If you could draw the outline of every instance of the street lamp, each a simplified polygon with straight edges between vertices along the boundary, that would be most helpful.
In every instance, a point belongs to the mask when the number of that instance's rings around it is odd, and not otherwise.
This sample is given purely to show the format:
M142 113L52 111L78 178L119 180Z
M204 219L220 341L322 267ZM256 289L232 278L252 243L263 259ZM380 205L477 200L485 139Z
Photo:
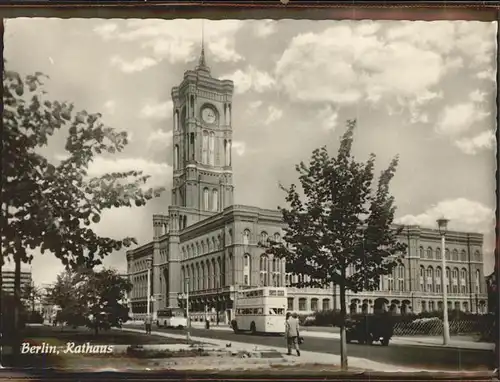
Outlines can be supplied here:
M190 327L191 321L190 323L189 306L189 278L186 278L185 282L186 284L186 306L187 326L187 331L186 338L189 343L190 340Z
M443 300L443 344L448 346L450 339L449 327L448 310L447 293L446 272L446 263L445 236L447 231L447 227L449 220L442 218L437 220L438 227L441 238L441 246L442 268L441 277Z
M152 260L153 259L150 258L146 259L147 271L147 314L148 320L150 316L150 312L151 292L151 274Z

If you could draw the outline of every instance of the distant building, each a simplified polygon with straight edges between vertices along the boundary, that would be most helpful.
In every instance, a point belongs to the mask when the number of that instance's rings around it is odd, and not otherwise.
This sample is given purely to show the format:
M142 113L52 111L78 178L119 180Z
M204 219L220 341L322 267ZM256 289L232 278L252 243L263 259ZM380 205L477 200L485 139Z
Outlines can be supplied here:
M15 272L12 270L2 270L2 291L8 294L14 294L14 286ZM21 290L27 286L31 285L32 281L32 275L31 271L21 271Z
M234 312L235 293L240 289L258 286L288 286L301 275L286 275L284 261L265 255L261 246L269 237L280 241L285 227L280 211L234 204L234 194L232 160L232 108L233 82L212 77L202 50L199 63L195 70L187 70L181 83L172 89L173 113L173 177L172 202L167 215L153 215L153 241L127 252L128 275L134 286L130 297L133 316L140 319L147 312L148 267L150 271L151 313L166 307L186 307L185 292L189 290L191 315L195 320L203 318L206 310L213 320L217 314L222 321L230 320ZM449 307L466 311L486 312L486 286L483 272L482 235L463 232L447 232L446 270L441 269L441 239L438 231L411 226L405 228L399 239L410 247L402 265L395 269L393 274L383 278L378 291L347 294L347 309L352 312L372 312L381 304L390 306L401 313L409 312L434 311L442 309L442 294L441 275L445 271ZM308 314L318 310L339 309L338 289L332 286L328 288L288 288L288 310Z

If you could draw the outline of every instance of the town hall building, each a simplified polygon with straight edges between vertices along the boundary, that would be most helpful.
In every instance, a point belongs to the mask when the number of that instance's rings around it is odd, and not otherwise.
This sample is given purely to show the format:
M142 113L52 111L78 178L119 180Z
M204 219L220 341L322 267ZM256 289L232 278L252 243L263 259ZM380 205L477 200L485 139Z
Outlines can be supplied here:
M202 320L206 315L214 321L228 322L233 315L235 295L239 289L260 286L288 286L298 276L285 273L285 261L265 255L262 246L270 238L280 241L285 227L280 211L234 204L234 194L232 158L232 101L234 85L232 81L213 78L202 48L198 66L193 70L187 70L181 83L172 89L173 113L173 180L171 204L167 215L153 214L153 241L127 252L127 274L134 287L128 300L133 319L143 319L147 311L148 269L150 276L150 308L154 317L159 309L170 307L185 307L188 289L191 316L193 320ZM409 226L400 237L410 246L402 265L382 280L378 291L347 295L348 311L371 312L379 300L403 312L441 309L440 236L437 230ZM483 272L482 234L448 232L445 255L448 261L447 274L448 302L450 307L468 311L485 311L486 289ZM334 288L302 288L288 287L288 310L306 314L318 310L339 309L338 291Z

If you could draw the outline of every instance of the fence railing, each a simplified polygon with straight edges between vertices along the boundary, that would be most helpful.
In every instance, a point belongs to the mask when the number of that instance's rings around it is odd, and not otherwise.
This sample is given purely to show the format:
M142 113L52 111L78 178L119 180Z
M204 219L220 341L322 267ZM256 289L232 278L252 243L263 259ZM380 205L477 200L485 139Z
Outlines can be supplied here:
M394 336L437 336L443 334L443 322L439 319L433 319L431 320L417 320L410 322L397 322L394 326ZM449 327L450 335L472 335L487 336L493 329L493 323L486 320L449 320Z

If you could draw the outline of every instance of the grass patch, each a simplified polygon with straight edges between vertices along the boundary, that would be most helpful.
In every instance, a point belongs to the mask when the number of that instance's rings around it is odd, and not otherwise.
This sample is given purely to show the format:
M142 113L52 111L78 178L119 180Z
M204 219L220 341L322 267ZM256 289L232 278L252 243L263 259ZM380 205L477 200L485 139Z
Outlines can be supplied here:
M76 344L84 344L88 342L97 345L126 345L135 344L139 345L154 344L189 344L185 339L178 339L130 332L117 330L113 330L100 332L96 336L93 331L86 328L54 327L42 326L44 327L29 327L24 330L23 337L26 342L41 344L43 342L52 345L64 345L68 342L73 342Z
M128 347L126 354L129 357L143 359L153 359L176 358L201 357L205 357L211 355L203 349L181 349L177 351L167 350L152 350L147 349L132 347Z

